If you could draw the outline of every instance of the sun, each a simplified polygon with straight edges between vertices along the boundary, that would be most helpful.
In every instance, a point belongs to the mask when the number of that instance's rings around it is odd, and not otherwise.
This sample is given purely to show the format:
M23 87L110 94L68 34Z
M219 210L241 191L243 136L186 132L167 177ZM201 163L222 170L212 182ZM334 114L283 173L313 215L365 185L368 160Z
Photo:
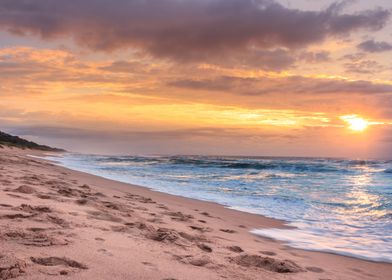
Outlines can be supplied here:
M339 117L348 124L348 128L352 130L357 132L361 132L365 130L369 126L369 122L361 117L357 115L347 115Z

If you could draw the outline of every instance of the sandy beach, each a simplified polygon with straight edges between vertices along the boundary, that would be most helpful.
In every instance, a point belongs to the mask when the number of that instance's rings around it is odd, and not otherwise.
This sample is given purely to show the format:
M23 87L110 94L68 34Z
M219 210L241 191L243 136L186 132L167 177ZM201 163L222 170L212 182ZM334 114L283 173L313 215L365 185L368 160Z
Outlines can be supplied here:
M284 227L284 222L225 208L221 205L155 192L145 188L109 180L57 166L47 161L27 156L40 152L5 148L0 148L0 279L156 279L160 280L215 279L389 279L392 274L392 264L371 262L332 254L305 251L290 248L278 242L253 235L249 231L256 228Z

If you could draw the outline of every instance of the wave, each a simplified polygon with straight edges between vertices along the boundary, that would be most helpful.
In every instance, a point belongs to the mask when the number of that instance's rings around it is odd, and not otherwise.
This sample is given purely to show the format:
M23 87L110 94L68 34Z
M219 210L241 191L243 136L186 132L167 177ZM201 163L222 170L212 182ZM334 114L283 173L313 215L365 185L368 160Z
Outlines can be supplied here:
M310 162L291 160L272 161L270 160L242 160L222 158L211 159L209 158L201 158L179 157L173 157L169 159L169 163L175 165L190 165L202 168L216 168L239 169L268 170L280 170L296 172L348 172L348 169L333 166L330 162Z
M97 157L92 159L102 165L108 166L131 165L158 165L189 166L200 168L240 169L259 170L276 170L301 173L306 172L335 172L346 173L351 171L349 166L364 166L376 164L378 162L360 161L354 161L314 160L301 160L301 161L293 159L282 160L257 159L245 158L245 159L210 157L192 157L188 156L158 157L124 156L118 157Z
M188 168L213 169L234 170L245 170L248 172L254 172L267 171L289 173L298 176L301 174L314 173L323 173L352 174L365 169L369 172L377 173L392 174L392 168L390 168L390 161L380 160L354 160L326 158L277 158L259 157L201 156L104 156L90 155L85 158L107 168L116 167L158 166L165 168Z
M376 165L381 163L380 161L372 160L351 160L347 161L348 166L349 165L356 166L361 166Z

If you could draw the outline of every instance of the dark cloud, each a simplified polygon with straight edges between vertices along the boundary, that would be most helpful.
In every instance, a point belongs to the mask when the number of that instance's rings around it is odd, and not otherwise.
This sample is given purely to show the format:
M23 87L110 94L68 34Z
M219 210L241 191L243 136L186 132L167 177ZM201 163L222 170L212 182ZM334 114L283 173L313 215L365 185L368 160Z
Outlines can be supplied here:
M346 72L360 74L371 74L380 73L380 72L385 70L385 67L377 62L378 61L370 60L360 60L358 61L345 63L344 65Z
M299 59L303 60L306 62L310 63L314 63L327 62L331 60L330 55L331 54L327 51L320 51L318 52L304 52L299 55Z
M347 60L353 62L357 62L365 58L366 58L366 54L362 52L358 52L360 53L347 54L341 57L340 60Z
M291 52L281 48L271 50L261 50L263 49L248 51L246 55L241 56L231 56L217 57L217 60L212 59L211 62L222 64L235 65L238 67L248 67L266 70L271 71L280 71L288 68L294 65L298 58Z
M60 37L71 37L82 46L95 50L110 51L123 48L136 48L160 57L173 58L178 60L207 59L219 54L231 52L241 53L252 48L265 50L278 47L289 48L303 47L309 44L320 42L328 37L345 36L359 29L378 30L384 26L390 15L389 11L380 8L351 14L342 12L342 4L334 4L321 11L304 11L287 8L272 0L200 0L196 1L166 0L40 0L30 1L2 0L0 4L0 28L19 35L33 34L46 39L54 39ZM287 64L286 59L280 64Z
M344 94L348 93L357 94L392 94L392 85L388 84L378 84L363 80L353 81L331 79L311 78L297 76L278 78L269 78L265 77L259 78L246 78L227 76L221 76L214 79L195 80L191 79L185 79L172 81L167 84L170 86L195 90L218 91L225 91L243 95L255 95L283 93L306 94Z
M257 79L251 78L243 78L227 76L223 76L213 79L207 79L199 80L187 79L175 80L168 83L168 85L174 87L191 89L195 90L218 91L243 91L244 88L252 88L257 84Z
M298 62L303 61L310 63L314 63L327 62L331 60L329 51L324 51L314 52L306 51L296 52L281 48L267 50L259 49L248 50L246 55L226 55L225 53L219 54L209 58L208 63L213 64L230 67L234 65L238 68L243 68L260 69L270 71L280 71L295 67ZM109 65L99 68L108 72L129 73L141 72L144 73L150 72L148 63L141 63L137 61L115 61Z
M36 62L33 62L29 61L25 63L13 62L6 62L0 61L0 71L1 75L0 79L8 78L13 77L22 77L26 75L42 73L43 71L47 71L49 70L47 66Z
M77 83L81 87L86 84L92 86L96 83L114 83L127 85L132 82L132 79L138 75L155 73L154 71L141 62L116 61L105 66L97 66L92 63L89 64L76 61L72 57L67 55L56 57L56 52L54 55L51 51L33 52L29 53L28 50L21 51L16 50L14 54L10 55L5 59L0 58L0 85L1 93L4 95L5 91L1 87L1 86L7 84L14 89L10 94L14 95L18 93L25 94L26 88L38 89L42 89L49 87L52 82ZM121 72L132 74L132 77L122 77L116 74ZM103 74L102 70L108 72ZM48 57L52 59L45 59Z
M372 103L371 105L376 108L377 108L378 113L380 116L380 117L388 119L392 121L392 97L390 96L382 96L382 97L374 101L374 106Z
M390 51L392 50L392 44L391 44L387 42L379 42L372 40L368 40L361 43L357 46L360 50L367 52L373 53L377 53L381 52Z
M147 72L146 69L146 65L140 62L136 61L115 61L109 65L101 67L99 69L110 72L119 73L128 73L143 72Z

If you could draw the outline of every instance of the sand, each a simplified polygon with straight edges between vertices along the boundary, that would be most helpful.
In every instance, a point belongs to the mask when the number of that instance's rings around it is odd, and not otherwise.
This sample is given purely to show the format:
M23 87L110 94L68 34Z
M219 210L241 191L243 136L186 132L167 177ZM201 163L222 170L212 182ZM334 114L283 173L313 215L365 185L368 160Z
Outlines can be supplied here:
M0 279L156 279L160 280L213 279L392 279L392 264L371 262L327 253L312 252L290 248L279 242L259 237L248 232L255 228L284 227L284 222L225 208L221 205L155 192L145 188L109 180L57 166L50 162L30 157L34 151L3 148L0 153Z

